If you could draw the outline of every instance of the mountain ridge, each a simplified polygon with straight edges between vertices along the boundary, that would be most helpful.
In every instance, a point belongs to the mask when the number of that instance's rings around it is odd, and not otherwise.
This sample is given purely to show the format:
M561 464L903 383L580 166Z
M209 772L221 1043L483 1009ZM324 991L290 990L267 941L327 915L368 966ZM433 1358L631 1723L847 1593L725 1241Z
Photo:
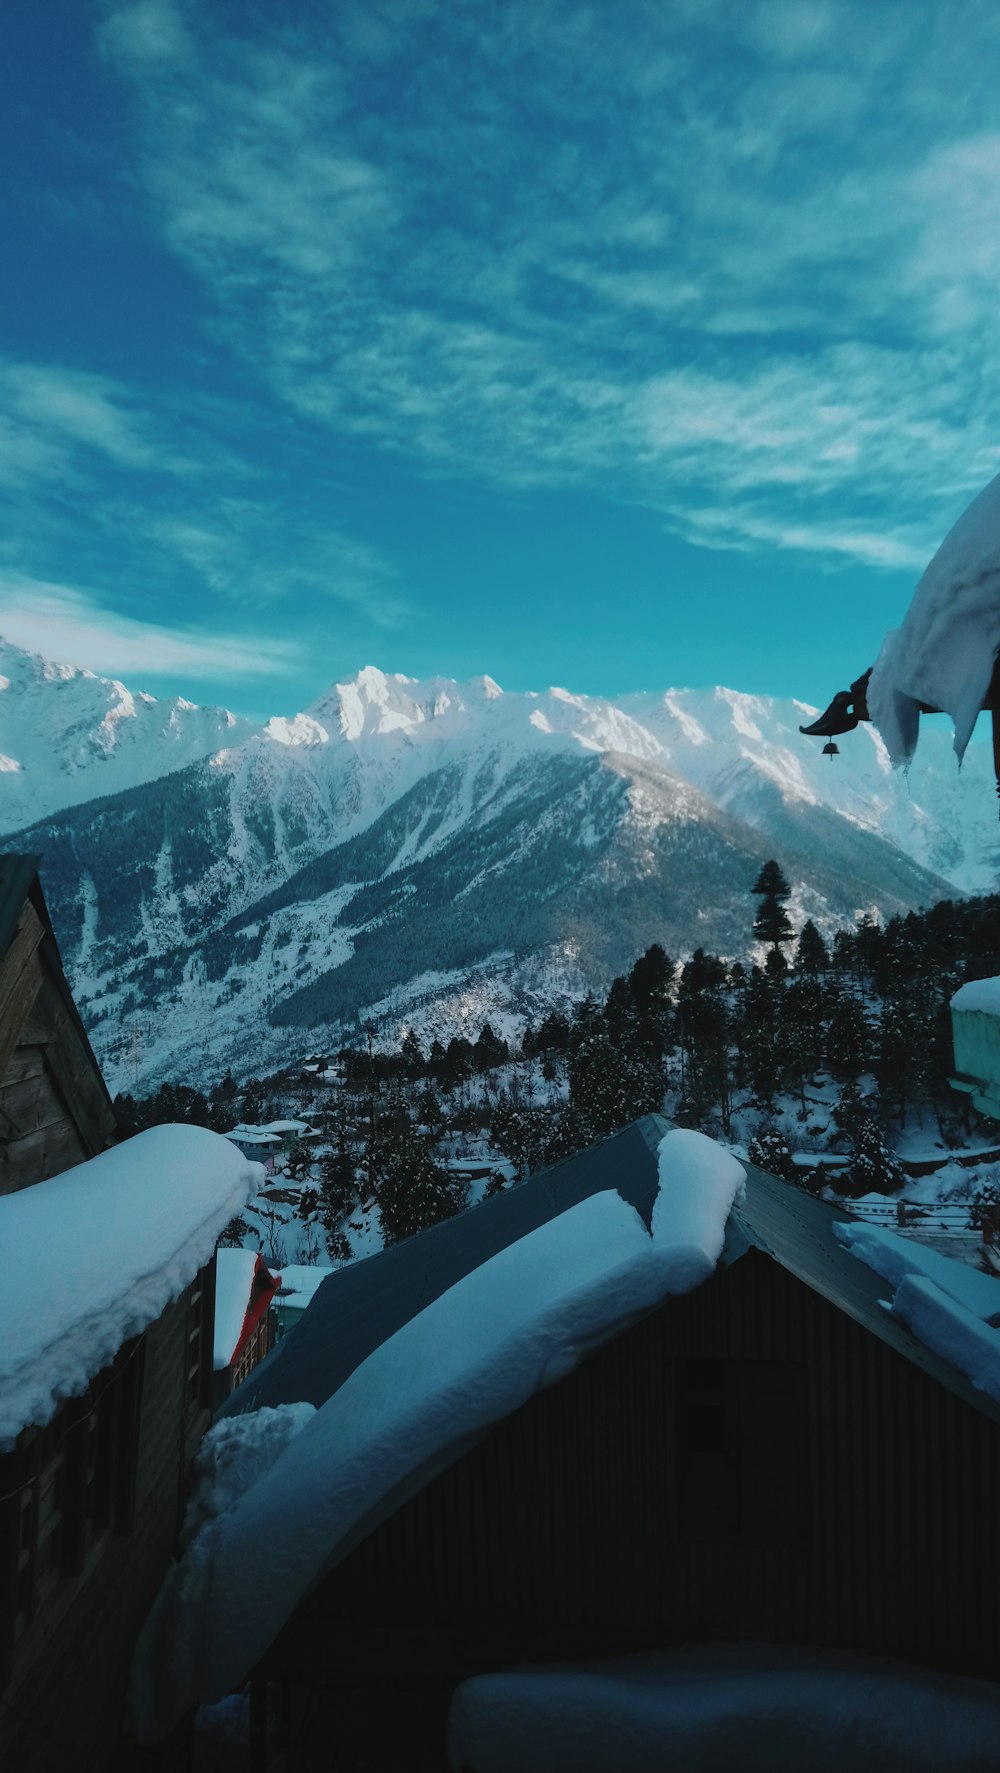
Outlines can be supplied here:
M925 759L905 781L892 772L877 735L865 730L834 772L797 728L808 707L731 690L667 691L608 700L565 691L505 692L492 680L413 679L367 667L347 684L334 685L301 714L256 724L187 703L142 701L115 682L36 662L0 694L0 751L16 730L44 805L71 783L78 800L11 827L10 772L0 776L0 816L19 847L38 852L55 925L99 1053L112 1066L156 1079L182 1063L219 1071L237 1058L249 1070L276 1063L293 1039L305 1048L339 1043L376 1004L389 1017L475 1019L484 998L514 1021L545 1006L547 994L598 988L654 939L676 954L704 944L735 955L749 946L749 883L765 856L779 854L793 884L792 912L830 930L866 909L896 912L993 882L997 846L986 747L976 747L957 782L944 733L929 731ZM123 743L128 787L105 764ZM111 780L111 793L85 795L81 789Z

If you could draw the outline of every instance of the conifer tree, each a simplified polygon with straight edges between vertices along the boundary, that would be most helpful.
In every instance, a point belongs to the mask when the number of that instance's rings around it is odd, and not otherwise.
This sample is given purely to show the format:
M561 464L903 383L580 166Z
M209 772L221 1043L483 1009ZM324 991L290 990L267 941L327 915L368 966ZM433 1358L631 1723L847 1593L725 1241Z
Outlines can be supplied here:
M905 1182L905 1176L898 1162L887 1148L880 1128L872 1116L864 1116L859 1123L855 1136L855 1150L850 1172L852 1191L857 1197L870 1193L890 1194L898 1192Z
M757 940L769 944L773 952L780 951L780 945L794 939L794 932L784 908L784 901L789 897L791 889L777 862L772 860L764 864L751 891L761 901L754 920L753 933Z
M814 922L810 919L804 923L798 939L795 962L796 971L808 975L821 975L829 969L830 957L822 938Z
M423 1140L417 1133L401 1098L391 1097L378 1125L373 1169L375 1190L385 1242L390 1245L457 1212L467 1202L468 1183L455 1177L434 1163Z
M320 1158L320 1210L328 1252L333 1258L340 1259L341 1247L340 1225L355 1204L357 1197L357 1177L354 1155L348 1134L346 1116L341 1112L337 1120L334 1145Z
M773 1176L792 1181L798 1178L789 1145L783 1133L776 1127L770 1127L762 1130L749 1140L748 1151L749 1161Z

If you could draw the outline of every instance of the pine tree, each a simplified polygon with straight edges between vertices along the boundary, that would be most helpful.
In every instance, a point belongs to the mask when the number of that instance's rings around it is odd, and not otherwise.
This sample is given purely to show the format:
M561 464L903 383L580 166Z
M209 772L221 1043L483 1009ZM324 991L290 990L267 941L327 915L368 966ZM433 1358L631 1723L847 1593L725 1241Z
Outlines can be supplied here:
M856 1079L868 1068L871 1058L871 1035L867 1017L862 1006L854 995L843 995L836 999L828 1024L826 1040L826 1064L832 1075L839 1080Z
M545 1164L553 1164L574 1155L595 1142L596 1134L589 1120L577 1105L569 1103L559 1115L544 1148L543 1155Z
M784 1134L776 1127L769 1127L750 1139L748 1149L749 1161L773 1176L792 1181L798 1179L790 1148Z
M334 1146L320 1159L320 1212L324 1228L327 1249L332 1258L341 1260L341 1223L354 1206L357 1198L357 1176L354 1155L348 1135L346 1117L342 1114L338 1117Z
M830 968L830 957L822 938L814 922L810 919L805 922L799 935L796 952L795 967L799 973L807 975L822 975Z
M905 1181L905 1175L896 1159L886 1147L881 1129L872 1116L864 1116L858 1126L855 1138L855 1149L850 1171L852 1193L857 1196L873 1193L886 1194L898 1193Z
M764 864L751 891L761 901L754 920L753 933L757 940L768 944L776 954L781 945L794 939L794 932L783 905L791 890L777 862L772 860Z
M661 1058L672 1046L672 990L674 966L660 944L654 942L634 965L628 979L629 988L638 1018L640 1039Z
M303 1181L308 1174L313 1162L313 1154L308 1146L299 1140L292 1145L287 1155L284 1168L285 1174L289 1179L296 1181Z
M375 1190L385 1242L390 1245L452 1215L465 1205L468 1195L468 1183L453 1176L434 1163L424 1142L417 1133L400 1099L392 1098L378 1126L374 1164Z

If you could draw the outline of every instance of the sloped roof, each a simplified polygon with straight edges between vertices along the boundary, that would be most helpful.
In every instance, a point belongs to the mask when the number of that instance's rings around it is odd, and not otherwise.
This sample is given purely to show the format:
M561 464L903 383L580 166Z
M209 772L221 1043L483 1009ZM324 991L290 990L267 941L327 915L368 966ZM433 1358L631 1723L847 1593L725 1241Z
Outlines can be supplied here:
M885 1308L894 1288L846 1248L836 1236L833 1227L851 1219L850 1213L746 1163L747 1180L745 1196L731 1213L725 1261L738 1258L740 1238L761 1251L968 1404L1000 1424L1000 1406L982 1390L976 1389L960 1371L920 1341L897 1314Z
M660 1114L646 1115L623 1130L516 1187L380 1253L335 1272L318 1289L307 1312L225 1406L224 1414L301 1401L320 1407L374 1349L467 1274L501 1250L593 1194L615 1188L649 1225L658 1187L657 1152L671 1124ZM812 1196L796 1184L782 1181L746 1162L746 1193L731 1211L723 1263L733 1263L749 1247L757 1248L974 1408L1000 1423L1000 1406L948 1362L924 1345L884 1303L893 1289L839 1242L832 1227L850 1218L849 1211Z
M305 1315L222 1408L225 1415L292 1402L310 1402L319 1408L374 1349L476 1267L577 1203L607 1189L616 1189L649 1226L658 1186L657 1149L670 1124L658 1115L648 1115L629 1127L519 1185L383 1251L332 1273L315 1294Z

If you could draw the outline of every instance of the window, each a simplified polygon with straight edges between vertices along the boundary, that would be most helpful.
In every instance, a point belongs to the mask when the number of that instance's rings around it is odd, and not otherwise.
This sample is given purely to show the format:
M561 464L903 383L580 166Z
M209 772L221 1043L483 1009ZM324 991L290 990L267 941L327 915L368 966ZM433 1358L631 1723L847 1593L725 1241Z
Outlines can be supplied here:
M198 1272L188 1295L186 1345L185 1395L188 1418L211 1407L214 1341L215 1279L215 1257Z
M128 1531L132 1523L139 1412L145 1344L142 1336L124 1345L113 1363L96 1376L84 1396L68 1401L45 1428L24 1430L11 1454L0 1460L0 1685L7 1676L17 1644L66 1580L79 1576L90 1565L111 1533Z

